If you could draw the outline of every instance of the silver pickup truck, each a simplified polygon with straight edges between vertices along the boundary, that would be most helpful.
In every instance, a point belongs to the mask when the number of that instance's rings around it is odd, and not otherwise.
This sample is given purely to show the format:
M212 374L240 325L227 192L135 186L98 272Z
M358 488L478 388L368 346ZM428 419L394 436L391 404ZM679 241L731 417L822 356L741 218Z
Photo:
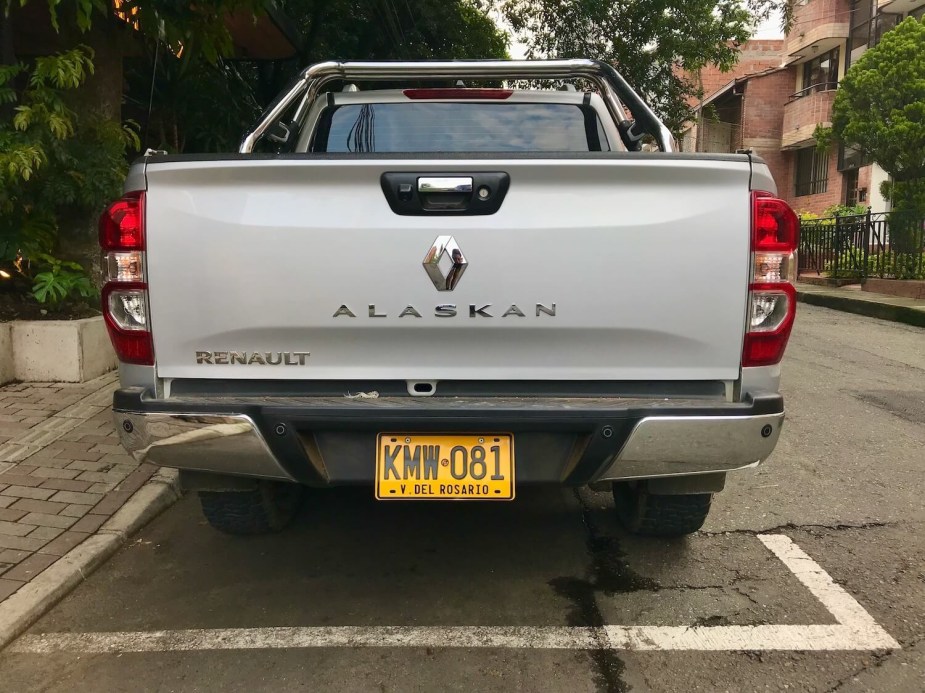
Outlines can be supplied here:
M207 521L222 531L243 534L280 529L291 519L307 487L366 485L378 500L512 500L519 486L544 483L612 490L620 520L634 533L668 536L699 530L728 471L756 466L773 451L784 420L779 366L794 320L793 256L798 236L797 218L780 198L765 163L749 154L677 154L671 134L613 68L593 60L389 63L324 63L310 67L274 102L234 155L147 156L133 165L122 197L101 218L105 319L122 366L113 409L123 444L138 459L180 469L185 487L198 491ZM514 90L497 86L551 80L556 88ZM384 81L405 89L368 90L367 85Z

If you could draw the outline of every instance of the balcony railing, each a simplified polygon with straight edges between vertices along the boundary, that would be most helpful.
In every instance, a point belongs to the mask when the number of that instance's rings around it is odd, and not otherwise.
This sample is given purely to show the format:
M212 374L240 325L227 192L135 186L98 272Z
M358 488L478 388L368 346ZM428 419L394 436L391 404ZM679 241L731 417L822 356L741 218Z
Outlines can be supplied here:
M811 85L796 92L789 97L788 101L794 101L810 94L818 92L833 91L837 90L838 84L837 80L832 82L824 82Z
M812 143L816 127L820 124L827 126L831 124L832 105L836 94L833 90L820 91L813 89L805 90L802 97L789 100L784 106L781 143L782 149L789 149L807 146Z

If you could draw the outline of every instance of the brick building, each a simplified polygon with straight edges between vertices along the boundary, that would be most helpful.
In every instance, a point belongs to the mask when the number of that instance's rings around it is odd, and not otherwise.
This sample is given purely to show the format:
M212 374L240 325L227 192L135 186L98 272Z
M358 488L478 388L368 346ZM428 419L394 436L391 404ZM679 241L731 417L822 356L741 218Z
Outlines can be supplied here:
M735 79L771 68L780 67L783 59L784 39L763 40L753 39L739 47L739 59L735 66L729 72L724 72L715 66L706 66L696 74L691 76L694 81L699 83L705 95L710 95L715 93ZM698 99L692 97L688 102L693 106L698 105Z
M836 204L861 204L870 206L874 212L887 211L889 204L880 193L880 183L888 178L884 172L849 149L840 146L826 153L817 150L813 134L818 125L830 126L835 91L848 66L906 16L921 18L925 12L924 0L854 0L795 0L793 25L784 41L749 41L741 47L742 58L734 73L722 73L709 68L699 76L704 86L704 99L694 103L698 116L682 134L682 148L686 151L732 152L738 149L751 149L766 160L778 184L779 192L796 210L818 213Z

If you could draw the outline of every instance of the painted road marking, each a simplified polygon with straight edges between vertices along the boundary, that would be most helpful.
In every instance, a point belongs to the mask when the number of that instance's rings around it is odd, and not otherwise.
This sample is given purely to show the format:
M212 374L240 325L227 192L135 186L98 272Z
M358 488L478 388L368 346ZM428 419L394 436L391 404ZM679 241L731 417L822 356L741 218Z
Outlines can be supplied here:
M758 539L782 561L804 586L815 596L840 624L862 630L871 629L883 631L866 610L849 594L839 585L808 555L788 537L784 535L759 535Z
M759 535L760 541L782 561L836 619L836 625L687 626L522 627L438 626L419 627L411 626L379 627L353 626L331 627L287 627L183 630L140 632L61 633L25 635L7 649L13 653L45 654L54 652L111 653L340 647L405 647L599 650L602 643L614 650L660 650L738 651L747 650L865 650L900 649L899 643L874 621L867 611L798 546L785 535Z

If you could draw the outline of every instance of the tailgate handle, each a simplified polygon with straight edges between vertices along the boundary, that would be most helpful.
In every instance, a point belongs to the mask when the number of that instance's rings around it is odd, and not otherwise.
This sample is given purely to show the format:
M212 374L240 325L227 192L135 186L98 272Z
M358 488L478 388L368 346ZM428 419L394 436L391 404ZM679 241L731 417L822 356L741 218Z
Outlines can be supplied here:
M473 177L422 177L418 179L418 191L422 193L471 193L473 189Z
M488 215L496 213L500 208L510 187L510 176L504 171L455 171L443 169L426 171L388 171L381 174L380 181L382 190L389 205L395 214L408 216L431 215Z

